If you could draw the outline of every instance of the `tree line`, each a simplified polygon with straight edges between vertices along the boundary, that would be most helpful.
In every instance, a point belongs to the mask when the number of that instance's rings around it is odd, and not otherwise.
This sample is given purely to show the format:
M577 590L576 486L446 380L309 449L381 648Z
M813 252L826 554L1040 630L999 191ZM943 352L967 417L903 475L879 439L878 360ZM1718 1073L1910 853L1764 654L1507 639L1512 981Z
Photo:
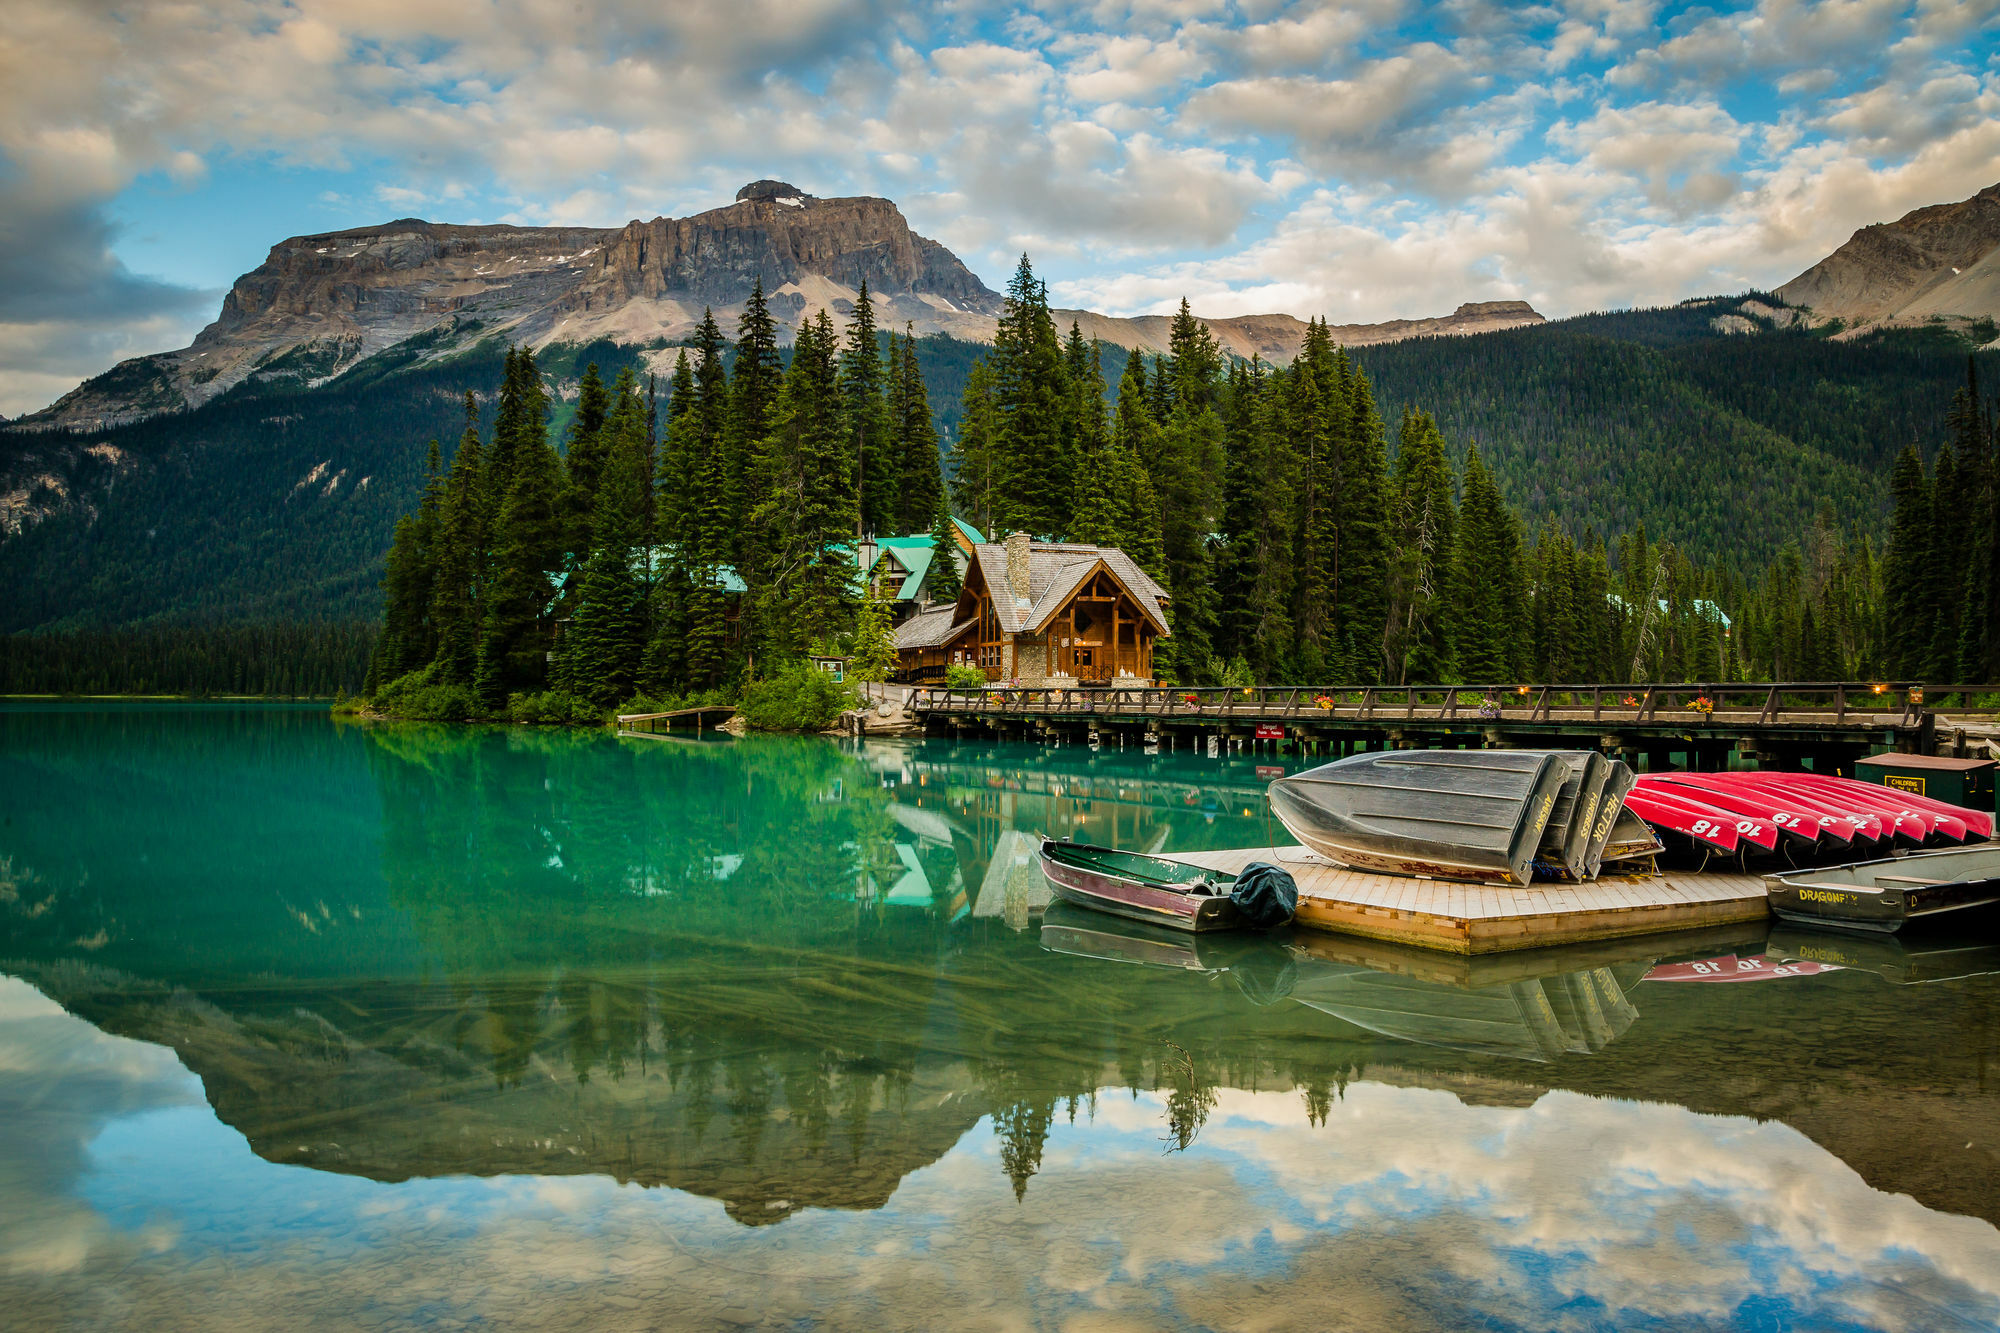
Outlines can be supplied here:
M1646 531L1572 533L1551 518L1532 537L1475 442L1458 451L1419 406L1385 423L1369 375L1316 319L1288 365L1230 357L1183 301L1162 354L1130 350L1111 384L1103 344L1057 328L1044 286L1025 255L1008 287L993 346L969 367L944 467L913 334L880 339L865 286L843 331L824 310L801 326L787 360L759 286L729 347L709 314L664 387L627 369L609 387L588 368L565 440L548 438L548 395L530 351L510 350L490 436L468 394L465 431L447 461L434 442L421 504L398 525L385 579L385 624L367 677L370 694L420 687L463 691L475 715L541 691L601 708L625 699L723 689L814 652L850 652L881 666L887 613L861 599L854 554L863 535L930 531L949 550L954 513L984 531L1122 547L1171 594L1171 634L1154 659L1163 681L1403 683L1854 678L1884 671L1924 677L1994 674L1993 424L1972 382L1951 415L1955 436L1928 477L1915 450L1897 466L1897 524L1885 557L1862 525L1843 526L1831 505L1754 578ZM950 562L938 562L932 595L955 596ZM1924 656L1910 656L1912 618L1923 620Z
M911 333L881 343L865 284L843 332L825 310L800 328L787 363L759 282L741 319L733 359L711 312L678 357L667 390L627 369L609 386L588 366L562 449L548 435L549 396L528 348L509 350L490 436L481 436L477 402L467 393L465 429L447 461L434 440L418 510L398 524L386 566L383 632L367 676L369 694L447 690L466 700L460 713L496 714L518 696L549 693L599 709L639 695L705 692L739 679L753 663L784 664L817 647L831 652L851 633L858 604L855 549L868 532L949 531L936 432Z
M280 698L325 698L361 690L376 638L376 628L369 620L221 625L189 624L0 635L0 695L244 695Z

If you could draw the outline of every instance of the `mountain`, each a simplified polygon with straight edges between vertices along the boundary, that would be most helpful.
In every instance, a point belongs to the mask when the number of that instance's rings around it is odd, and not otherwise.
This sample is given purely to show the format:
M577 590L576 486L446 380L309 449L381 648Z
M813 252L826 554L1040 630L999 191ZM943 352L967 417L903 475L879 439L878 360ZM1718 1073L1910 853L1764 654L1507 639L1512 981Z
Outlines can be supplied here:
M1775 294L1790 306L1807 307L1818 320L1839 319L1852 328L1921 324L1935 320L1967 326L1986 320L1983 341L1993 340L1992 321L2000 317L2000 183L1962 201L1917 209L1894 222L1865 226L1829 256L1776 290Z
M732 204L684 219L657 218L612 229L450 225L411 219L282 241L260 267L236 280L217 318L186 349L130 359L20 422L19 429L100 429L199 406L249 381L325 384L389 349L403 349L417 364L444 361L496 336L542 348L603 342L656 349L647 364L668 371L672 353L658 350L693 333L707 307L730 333L758 280L787 342L799 323L826 309L843 322L865 281L881 327L990 343L1002 300L941 243L915 234L893 202L870 197L819 199L783 182L762 179L742 188ZM1476 332L1542 321L1523 301L1462 305L1452 316L1338 327L1336 338L1357 345L1417 336ZM1282 362L1297 353L1307 325L1289 314L1207 319L1228 351ZM1168 318L1120 319L1084 311L1061 311L1061 321L1119 346L1165 350Z

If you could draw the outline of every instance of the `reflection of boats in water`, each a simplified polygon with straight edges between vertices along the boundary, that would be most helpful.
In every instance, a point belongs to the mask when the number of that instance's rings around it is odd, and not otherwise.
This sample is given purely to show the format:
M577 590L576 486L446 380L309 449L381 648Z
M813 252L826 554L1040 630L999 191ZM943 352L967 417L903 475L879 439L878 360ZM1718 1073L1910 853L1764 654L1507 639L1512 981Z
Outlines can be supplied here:
M1892 984L1908 985L2000 974L2000 930L1972 940L1955 935L1936 937L1919 932L1904 935L1852 934L1838 935L1780 925L1772 929L1766 947L1767 956L1835 965L1844 969L1870 972Z
M1458 957L1361 939L1301 933L1276 941L1227 934L1195 936L1115 919L1057 904L1044 920L1040 942L1054 953L1212 976L1227 975L1259 1004L1287 999L1377 1035L1439 1048L1539 1062L1602 1050L1623 1035L1640 1016L1631 992L1664 949L1682 953L1751 944L1741 928L1692 932L1640 941L1622 940L1490 957Z
M1660 964L1649 970L1641 980L1655 982L1732 983L1794 979L1842 970L1840 966L1811 960L1789 959L1781 955L1745 955L1729 954L1700 959Z

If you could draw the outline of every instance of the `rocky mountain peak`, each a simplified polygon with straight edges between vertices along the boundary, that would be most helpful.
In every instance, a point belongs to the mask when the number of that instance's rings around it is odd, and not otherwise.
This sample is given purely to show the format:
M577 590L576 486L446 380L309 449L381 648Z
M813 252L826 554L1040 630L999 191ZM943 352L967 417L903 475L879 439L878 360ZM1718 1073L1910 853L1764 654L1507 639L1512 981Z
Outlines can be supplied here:
M758 199L787 200L803 200L811 197L797 187L785 182L768 179L762 179L743 186L734 197L739 202Z
M2000 317L2000 183L1965 200L1916 209L1896 221L1866 225L1830 255L1774 292L1792 306L1808 307L1816 320L1841 319L1859 330L1881 326L1919 324L1936 320L1963 326Z

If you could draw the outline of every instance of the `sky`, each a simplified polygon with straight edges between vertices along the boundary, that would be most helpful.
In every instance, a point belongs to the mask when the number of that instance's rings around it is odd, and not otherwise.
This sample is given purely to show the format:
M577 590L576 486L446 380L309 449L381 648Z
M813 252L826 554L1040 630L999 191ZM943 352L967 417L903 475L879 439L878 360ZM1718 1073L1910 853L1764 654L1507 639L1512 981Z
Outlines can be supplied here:
M0 414L33 410L124 357L180 346L215 315L226 288L281 238L415 215L437 221L613 225L720 206L750 179L777 176L821 196L880 194L997 288L1025 250L1060 303L1127 315L1170 309L1184 294L1207 315L1281 311L1346 323L1445 313L1464 300L1525 299L1552 316L1778 285L1863 226L2000 183L2000 0L1775 0L1708 6L1644 0L1553 0L1546 4L1132 0L910 5L854 0L6 0L0 31Z

